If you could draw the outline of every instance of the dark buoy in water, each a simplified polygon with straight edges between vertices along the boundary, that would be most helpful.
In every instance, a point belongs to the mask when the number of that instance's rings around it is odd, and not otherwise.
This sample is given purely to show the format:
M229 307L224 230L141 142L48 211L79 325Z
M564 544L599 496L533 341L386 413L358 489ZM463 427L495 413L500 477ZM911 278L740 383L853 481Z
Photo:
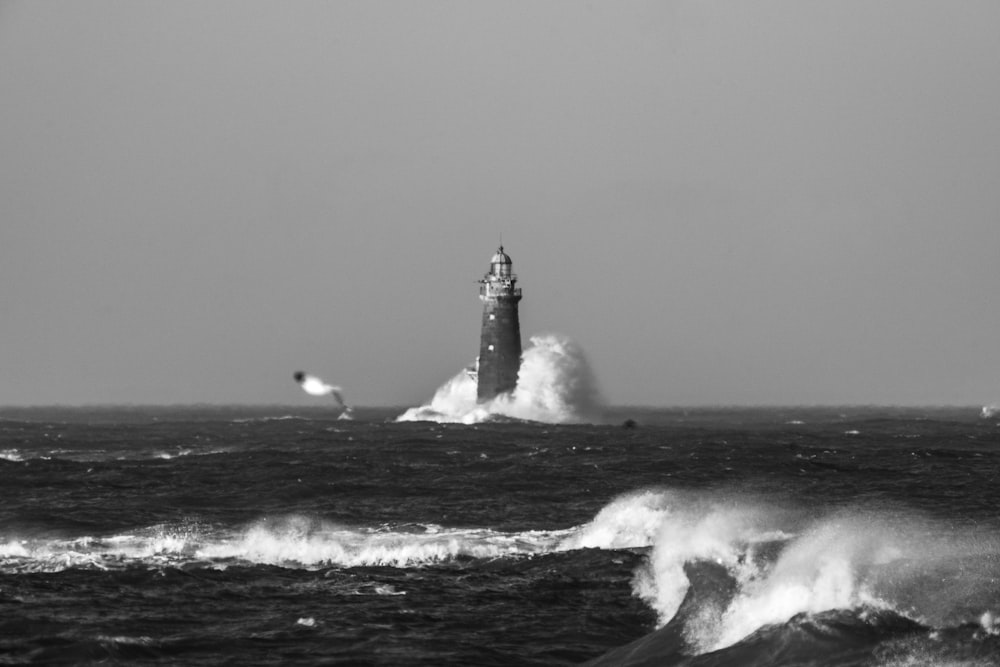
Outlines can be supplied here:
M637 422L630 418L623 421L622 427L626 429L633 429L637 427Z
M502 393L513 391L516 387L522 351L518 315L518 303L522 297L521 289L516 287L517 278L511 271L512 262L501 245L491 260L490 270L480 282L480 297L484 304L482 320L481 339L477 376L477 400L481 402L489 400Z

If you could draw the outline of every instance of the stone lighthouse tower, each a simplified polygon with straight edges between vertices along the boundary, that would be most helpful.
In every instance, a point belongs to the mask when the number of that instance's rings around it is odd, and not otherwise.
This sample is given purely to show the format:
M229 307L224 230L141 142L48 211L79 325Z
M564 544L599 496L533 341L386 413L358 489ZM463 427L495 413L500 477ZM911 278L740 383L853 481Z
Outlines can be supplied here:
M518 313L518 303L522 298L521 289L516 287L517 278L511 271L512 262L501 245L491 260L490 269L481 281L480 297L484 304L478 365L477 401L489 400L501 393L512 391L516 387L521 354L521 343Z

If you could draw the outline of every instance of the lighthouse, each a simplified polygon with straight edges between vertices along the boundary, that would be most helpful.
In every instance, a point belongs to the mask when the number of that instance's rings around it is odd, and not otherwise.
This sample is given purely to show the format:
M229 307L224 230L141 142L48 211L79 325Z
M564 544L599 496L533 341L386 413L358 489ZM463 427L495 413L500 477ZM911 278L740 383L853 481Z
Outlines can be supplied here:
M481 402L492 399L499 394L511 391L516 387L521 354L521 343L518 313L518 302L522 299L521 289L516 286L517 277L511 272L512 262L501 245L491 260L489 271L480 282L480 298L484 303L477 380L477 400Z

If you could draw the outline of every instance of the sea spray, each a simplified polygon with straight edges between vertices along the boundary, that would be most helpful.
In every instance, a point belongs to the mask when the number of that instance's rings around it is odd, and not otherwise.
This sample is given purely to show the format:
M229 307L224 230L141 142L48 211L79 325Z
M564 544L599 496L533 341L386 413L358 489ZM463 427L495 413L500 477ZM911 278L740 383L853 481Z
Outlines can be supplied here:
M877 579L872 568L894 562L904 553L901 544L906 538L897 534L892 525L885 521L835 517L821 521L789 543L773 566L746 582L723 614L715 631L703 634L698 643L705 650L728 647L764 626L787 621L797 614L851 609L865 607L888 608L888 604L877 597Z
M593 521L562 542L563 547L620 548L648 541L652 547L646 563L634 572L633 593L657 612L660 627L679 619L686 642L697 653L720 650L736 644L765 626L785 623L799 614L816 614L841 610L883 609L932 626L955 626L969 622L970 616L987 610L995 584L992 565L1000 555L1000 540L935 522L909 511L846 511L810 518L800 511L789 510L740 494L653 489L620 497L604 508ZM692 608L684 619L677 615L691 587L686 568L701 562L723 567L734 586L731 599L721 604L713 598L711 608Z
M236 529L185 524L153 526L104 537L81 537L73 539L44 538L0 541L0 575L15 572L58 572L73 568L119 570L130 567L183 567L193 565L225 568L235 563L243 565L273 565L293 569L314 569L333 566L340 567L388 566L401 568L448 562L460 558L490 559L544 554L555 550L565 538L567 529L507 532L483 528L449 528L436 525L413 524L405 526L349 526L308 515L294 514L263 517Z
M594 376L580 346L568 337L554 334L532 336L522 356L517 385L513 392L502 394L489 401L476 403L476 379L469 371L463 370L439 388L430 402L422 406L407 410L397 421L424 421L453 422L470 424L482 422L497 416L551 423L576 423L596 420L601 403Z
M653 544L676 504L676 495L672 492L657 490L644 490L618 497L599 511L593 520L577 529L560 544L560 548L565 550L586 548L617 549L649 546Z
M657 613L661 626L673 619L690 587L684 568L685 564L707 561L723 566L737 582L746 582L755 576L758 566L754 551L759 546L786 540L789 535L781 529L789 525L790 518L787 512L749 497L730 497L722 493L696 493L671 490L650 491L659 495L662 507L661 524L654 532L653 547L647 566L637 571L633 583L633 592Z

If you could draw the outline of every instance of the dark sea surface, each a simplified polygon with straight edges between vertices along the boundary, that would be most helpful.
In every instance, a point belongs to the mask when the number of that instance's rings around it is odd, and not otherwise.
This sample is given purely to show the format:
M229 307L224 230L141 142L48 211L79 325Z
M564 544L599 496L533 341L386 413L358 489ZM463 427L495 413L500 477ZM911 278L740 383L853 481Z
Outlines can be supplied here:
M602 425L553 425L509 420L467 425L392 421L401 411L356 409L350 422L317 407L0 408L0 664L361 665L850 665L1000 665L1000 423L972 408L615 409Z

